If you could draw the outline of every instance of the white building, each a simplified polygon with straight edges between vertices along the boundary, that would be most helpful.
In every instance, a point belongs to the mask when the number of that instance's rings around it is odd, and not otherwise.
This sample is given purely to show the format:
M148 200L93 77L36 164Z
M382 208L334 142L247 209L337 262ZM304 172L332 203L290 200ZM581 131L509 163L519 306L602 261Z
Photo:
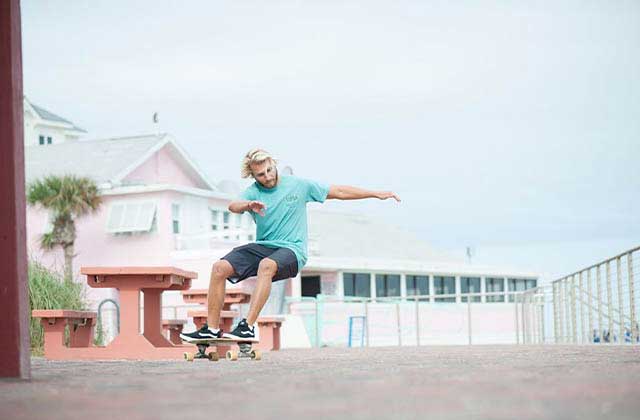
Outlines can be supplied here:
M30 102L25 96L23 101L24 113L24 138L25 146L31 146L38 145L43 146L78 140L86 131L76 125L72 122Z

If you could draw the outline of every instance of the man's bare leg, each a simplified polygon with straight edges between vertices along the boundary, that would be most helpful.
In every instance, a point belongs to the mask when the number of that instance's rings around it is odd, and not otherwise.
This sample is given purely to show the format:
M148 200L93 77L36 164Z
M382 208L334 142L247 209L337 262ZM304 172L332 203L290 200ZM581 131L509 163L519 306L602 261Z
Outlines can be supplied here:
M250 304L250 309L247 318L248 325L252 326L256 321L270 294L272 281L277 271L277 264L275 261L268 258L264 258L259 265L257 280L256 286L252 294Z
M210 280L208 295L208 324L210 328L216 329L220 328L220 313L224 302L225 292L225 286L227 278L233 275L235 271L229 262L225 260L219 260L213 265Z

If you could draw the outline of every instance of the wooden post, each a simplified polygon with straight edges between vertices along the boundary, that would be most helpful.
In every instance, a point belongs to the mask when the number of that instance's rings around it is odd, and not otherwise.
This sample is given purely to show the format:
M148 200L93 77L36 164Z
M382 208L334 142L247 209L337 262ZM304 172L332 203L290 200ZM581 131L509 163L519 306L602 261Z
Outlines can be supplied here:
M0 2L0 207L0 249L4 263L0 265L0 306L5 315L0 318L0 377L30 378L29 305L28 299L25 209L24 141L23 136L23 104L20 0L8 0Z

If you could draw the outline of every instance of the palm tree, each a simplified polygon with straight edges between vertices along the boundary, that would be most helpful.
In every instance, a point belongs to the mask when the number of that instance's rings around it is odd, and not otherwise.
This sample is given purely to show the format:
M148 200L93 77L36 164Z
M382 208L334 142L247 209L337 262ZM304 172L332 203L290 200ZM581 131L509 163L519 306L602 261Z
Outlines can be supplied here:
M75 220L98 209L101 203L101 199L99 195L97 186L94 181L89 178L70 175L63 176L48 176L41 180L36 180L28 186L27 200L30 206L39 205L51 213L53 229L49 232L44 234L41 239L41 247L49 250L61 245L64 252L65 263L64 270L65 281L72 281L73 273L72 263L74 255L74 244L76 237Z

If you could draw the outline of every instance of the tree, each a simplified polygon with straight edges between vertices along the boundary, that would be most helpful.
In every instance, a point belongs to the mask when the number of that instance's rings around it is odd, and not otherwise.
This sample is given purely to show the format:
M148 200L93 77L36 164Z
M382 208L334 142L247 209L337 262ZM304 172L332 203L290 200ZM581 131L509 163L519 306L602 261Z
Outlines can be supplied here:
M51 216L52 230L44 234L41 239L41 246L45 249L50 250L58 246L63 248L65 262L64 273L65 281L72 281L73 273L74 244L76 239L76 233L75 220L90 213L97 211L101 204L98 188L94 181L89 178L70 175L63 176L48 176L41 180L36 180L28 186L27 201L32 206L39 205L48 211Z

